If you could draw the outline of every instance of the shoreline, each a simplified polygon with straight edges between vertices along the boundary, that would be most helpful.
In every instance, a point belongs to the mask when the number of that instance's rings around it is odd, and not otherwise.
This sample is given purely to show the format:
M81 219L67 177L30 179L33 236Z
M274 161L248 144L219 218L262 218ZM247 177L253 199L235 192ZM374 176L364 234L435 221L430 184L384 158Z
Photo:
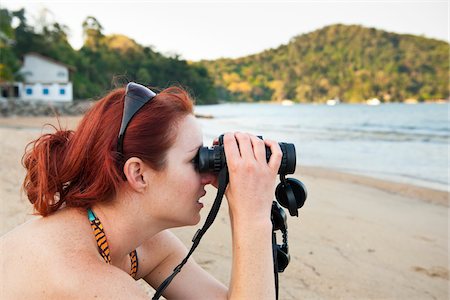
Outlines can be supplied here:
M448 207L450 206L449 200L450 198L450 194L448 191L444 191L408 183L404 183L372 177L360 174L349 173L333 169L316 166L297 166L298 168L295 173L296 176L300 176L304 175L315 178L323 178L361 185L378 189L390 193L406 197L418 199L426 202Z
M450 194L448 190L447 191L410 183L396 181L388 178L383 178L362 174L346 172L341 170L319 166L298 164L294 175L300 178L304 175L312 177L317 177L335 180L362 185L374 188L394 194L419 199L431 203L444 206L449 207ZM56 117L40 116L27 117L19 116L17 117L0 118L0 129L11 130L28 131L28 133L37 135L45 129L52 130L48 125L44 127L44 124L52 124L56 126L58 123ZM75 129L79 121L82 116L61 116L59 119L62 128Z

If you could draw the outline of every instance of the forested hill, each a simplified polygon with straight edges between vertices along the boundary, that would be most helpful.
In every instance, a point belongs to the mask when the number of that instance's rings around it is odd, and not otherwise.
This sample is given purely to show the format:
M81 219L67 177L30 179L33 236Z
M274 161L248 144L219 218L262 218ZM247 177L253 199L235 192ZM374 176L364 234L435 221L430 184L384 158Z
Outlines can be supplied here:
M359 102L375 97L385 102L404 101L408 99L425 100L449 98L449 44L443 41L412 35L397 34L361 26L336 24L310 33L297 36L291 39L288 44L253 55L236 59L222 59L211 61L202 61L198 64L206 67L214 80L219 99L244 101L289 99L300 102L322 102L332 98L339 98L345 102Z
M124 86L126 82L131 80L156 87L164 88L170 85L180 85L188 89L195 98L197 104L217 102L212 80L204 67L193 65L175 55L164 55L156 51L152 47L141 45L127 36L114 34L105 36L103 27L95 17L88 16L81 25L83 29L84 44L80 50L73 49L68 41L68 29L65 25L57 23L48 23L31 26L28 22L24 9L11 11L0 7L0 83L23 80L19 72L24 54L31 52L35 52L59 61L72 67L71 78L73 82L75 99L85 99L98 98L117 86ZM14 18L18 25L13 26Z
M299 102L323 102L331 98L339 98L345 102L359 102L375 97L385 102L393 101L442 99L449 97L449 44L443 41L410 35L402 35L360 26L332 25L313 32L292 38L288 44L253 55L236 59L222 59L211 61L189 62L176 55L169 56L159 53L149 46L140 45L130 38L122 35L105 35L103 27L95 17L87 16L82 25L85 45L79 50L73 49L68 41L68 28L63 24L47 23L31 26L25 16L25 10L11 11L0 7L0 82L22 81L20 70L24 53L36 52L71 66L75 99L97 98L115 86L114 81L120 84L132 80L163 88L177 83L189 89L199 103L214 103L218 100L233 101L250 101L290 99Z

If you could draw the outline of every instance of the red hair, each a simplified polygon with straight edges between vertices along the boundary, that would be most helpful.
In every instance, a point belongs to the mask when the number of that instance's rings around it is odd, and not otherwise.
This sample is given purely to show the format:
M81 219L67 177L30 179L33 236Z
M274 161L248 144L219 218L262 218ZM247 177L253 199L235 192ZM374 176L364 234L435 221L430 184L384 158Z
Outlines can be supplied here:
M21 162L27 171L23 184L24 189L37 214L46 216L56 211L64 204L68 207L79 207L88 208L97 202L109 199L114 195L123 179L122 165L130 157L138 157L155 170L164 169L167 150L172 146L176 138L176 130L179 121L185 116L193 113L193 102L186 91L178 87L172 87L164 90L139 110L133 118L126 131L124 142L124 159L120 159L120 155L115 151L122 117L125 89L121 88L113 91L100 100L88 111L80 122L76 131L59 129L55 128L56 132L52 134L44 134L27 145Z

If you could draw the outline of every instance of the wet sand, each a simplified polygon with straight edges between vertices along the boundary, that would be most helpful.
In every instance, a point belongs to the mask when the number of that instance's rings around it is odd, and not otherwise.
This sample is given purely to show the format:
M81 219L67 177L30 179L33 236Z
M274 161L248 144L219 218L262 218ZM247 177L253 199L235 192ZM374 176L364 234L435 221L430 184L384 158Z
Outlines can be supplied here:
M449 272L448 255L449 225L448 221L449 203L449 192L435 190L319 168L299 166L293 176L304 182L308 189L308 198L298 217L288 217L289 243L291 261L285 272L279 275L280 299L449 299ZM55 121L51 118L40 117L36 118L0 118L1 153L0 158L0 236L31 218L31 206L20 188L24 175L20 162L26 144L41 133L42 124ZM205 236L193 256L206 270L228 285L231 267L231 235L225 200L217 219ZM205 207L202 211L202 222L197 226L173 230L187 246L191 247L191 239L196 230L201 227L215 197L215 188L209 188L203 200ZM80 117L65 117L60 119L63 126L75 129ZM151 289L141 282L142 286L152 295Z

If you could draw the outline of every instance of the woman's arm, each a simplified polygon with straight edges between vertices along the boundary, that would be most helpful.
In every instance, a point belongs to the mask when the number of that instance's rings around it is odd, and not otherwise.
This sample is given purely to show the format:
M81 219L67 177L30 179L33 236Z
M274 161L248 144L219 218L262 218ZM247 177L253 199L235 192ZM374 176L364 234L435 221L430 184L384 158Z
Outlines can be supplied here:
M263 141L256 136L240 133L229 133L224 135L224 144L230 180L226 195L229 205L231 223L232 227L233 255L232 273L229 294L229 299L275 299L275 294L272 247L272 226L270 217L272 202L274 196L276 179L281 160L282 153L278 143L271 141ZM271 150L272 154L269 163L266 159L266 144Z
M221 283L197 264L191 256L178 275L173 280L163 294L166 299L227 299L227 288ZM180 240L173 234L167 230L155 236L143 249L152 259L159 262L143 279L156 289L168 276L172 274L174 268L186 257L188 250Z
M229 299L275 299L274 280L271 237L272 225L270 222L233 222L232 228L233 234L233 258L232 271L229 294Z

